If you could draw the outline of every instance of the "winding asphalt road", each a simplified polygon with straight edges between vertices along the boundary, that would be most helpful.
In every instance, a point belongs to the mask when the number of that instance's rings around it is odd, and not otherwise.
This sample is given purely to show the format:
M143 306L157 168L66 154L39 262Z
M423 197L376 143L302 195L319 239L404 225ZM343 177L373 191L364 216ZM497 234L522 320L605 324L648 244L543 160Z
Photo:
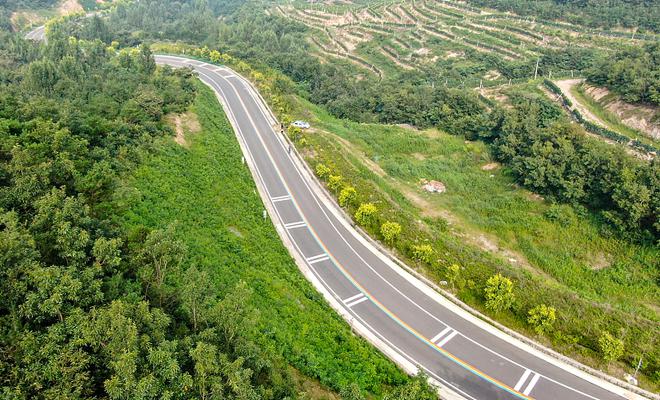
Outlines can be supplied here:
M228 68L173 56L156 56L157 62L177 67L190 67L198 73L199 78L216 92L239 138L246 158L249 162L272 218L284 240L293 247L294 257L312 274L307 276L353 326L359 326L362 333L401 365L420 368L443 387L445 396L452 398L479 399L578 399L582 400L595 399L611 400L643 398L623 389L578 370L521 343L463 311L396 265L350 226L336 207L323 193L319 185L291 152L288 143L278 131L277 123L253 87L244 79Z

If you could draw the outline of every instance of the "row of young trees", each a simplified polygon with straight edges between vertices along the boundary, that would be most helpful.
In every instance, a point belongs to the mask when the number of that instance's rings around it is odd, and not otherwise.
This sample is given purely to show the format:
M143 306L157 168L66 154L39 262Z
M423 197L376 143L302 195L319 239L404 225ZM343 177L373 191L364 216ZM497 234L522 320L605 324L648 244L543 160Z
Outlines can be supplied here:
M469 0L469 4L493 8L503 11L511 11L517 14L534 18L549 20L561 20L577 24L607 29L618 26L628 28L638 29L654 32L660 32L660 12L654 3L642 0L599 0L591 1L569 0L544 0L536 1L512 0Z
M319 179L326 183L329 190L336 195L339 205L349 211L354 210L353 220L362 227L372 232L376 230L385 243L401 250L401 245L398 240L402 233L402 227L398 222L383 220L376 205L369 202L360 202L360 197L355 188L349 183L345 182L342 176L333 174L332 169L320 162L315 165L314 170ZM497 314L501 314L511 311L516 301L513 280L499 273L487 278L483 288L483 299L485 308ZM554 333L554 325L557 320L557 311L554 307L543 304L539 304L528 309L526 321L537 335L542 336ZM624 345L622 340L614 336L608 331L603 331L598 339L598 350L602 359L608 364L618 359L623 355ZM437 256L433 247L429 244L410 244L408 254L415 262L431 265ZM451 285L452 290L456 290L456 285L461 278L461 267L457 264L450 264L445 267L444 275L447 280L444 284Z

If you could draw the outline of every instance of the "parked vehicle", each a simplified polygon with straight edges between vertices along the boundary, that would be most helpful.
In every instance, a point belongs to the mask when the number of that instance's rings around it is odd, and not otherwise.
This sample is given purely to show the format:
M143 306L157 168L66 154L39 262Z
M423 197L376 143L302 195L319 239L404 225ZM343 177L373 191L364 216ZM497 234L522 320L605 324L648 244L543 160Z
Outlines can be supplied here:
M299 121L294 121L291 125L302 129L306 129L310 128L310 124L308 122L297 120Z

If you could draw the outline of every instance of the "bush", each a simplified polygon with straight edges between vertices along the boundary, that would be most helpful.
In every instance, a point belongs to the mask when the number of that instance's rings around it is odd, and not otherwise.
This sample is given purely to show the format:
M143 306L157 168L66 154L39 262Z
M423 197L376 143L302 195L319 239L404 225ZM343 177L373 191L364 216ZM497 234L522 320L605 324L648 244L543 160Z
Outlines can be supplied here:
M395 222L387 221L381 225L380 231L386 242L390 243L390 244L394 242L398 237L402 231L401 225Z
M412 254L414 259L421 262L427 263L431 263L434 252L433 248L428 244L421 245L412 245Z
M624 351L624 344L620 339L616 338L608 332L603 332L598 341L599 348L602 356L603 360L609 363L618 359L623 355Z
M319 163L318 165L317 163L315 170L316 174L320 179L325 180L329 176L331 171L330 170L325 164L321 163Z
M549 307L544 304L541 304L529 310L528 315L528 323L532 325L534 329L537 334L542 335L551 329L552 329L553 325L556 320L556 311L554 307Z
M351 186L347 186L342 189L339 195L338 200L340 206L345 207L354 203L357 197L357 193L355 188Z
M515 297L513 293L513 284L511 280L498 273L488 279L485 290L485 296L486 300L485 307L493 311L498 312L510 309L513 304Z
M333 192L337 192L340 188L341 187L343 178L339 175L330 175L328 181L328 186Z
M447 267L447 269L446 274L448 282L451 283L452 287L453 289L458 278L460 273L460 266L457 264L452 264Z
M377 209L375 205L371 203L362 203L359 207L354 216L357 223L364 226L370 225L374 222Z

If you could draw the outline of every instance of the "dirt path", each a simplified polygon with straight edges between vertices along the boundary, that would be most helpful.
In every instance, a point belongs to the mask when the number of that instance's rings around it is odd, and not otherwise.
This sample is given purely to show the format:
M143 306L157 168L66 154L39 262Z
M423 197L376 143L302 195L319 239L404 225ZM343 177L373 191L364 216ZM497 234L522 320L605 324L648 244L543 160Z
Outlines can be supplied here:
M608 128L608 125L599 118L593 114L585 107L579 102L571 92L571 88L577 85L582 83L585 79L570 79L566 80L560 80L553 82L558 86L562 92L572 103L574 108L576 108L585 119L597 124L605 128Z

